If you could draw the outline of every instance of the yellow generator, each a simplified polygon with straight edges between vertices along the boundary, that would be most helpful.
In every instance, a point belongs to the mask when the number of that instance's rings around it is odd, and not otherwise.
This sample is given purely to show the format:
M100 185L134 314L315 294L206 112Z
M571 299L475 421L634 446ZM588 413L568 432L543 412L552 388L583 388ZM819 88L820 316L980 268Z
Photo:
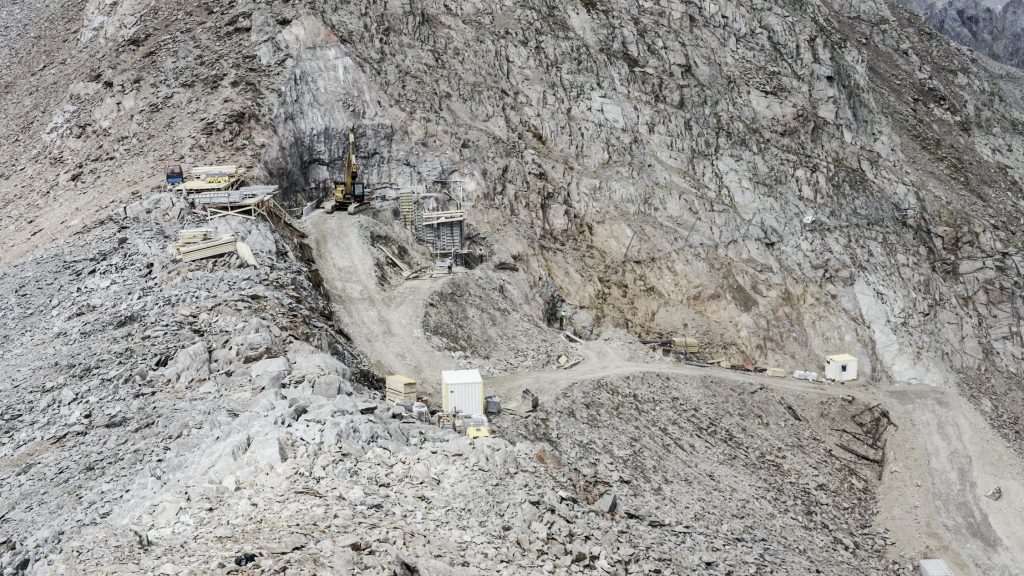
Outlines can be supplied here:
M488 420L485 416L479 415L481 416L472 416L464 418L463 423L467 436L472 439L483 437L491 437L491 432Z
M359 168L356 158L355 138L354 133L350 131L348 135L348 148L345 166L344 181L334 181L333 194L333 202L327 210L328 213L332 213L339 209L346 210L352 215L366 206L365 185L359 181Z

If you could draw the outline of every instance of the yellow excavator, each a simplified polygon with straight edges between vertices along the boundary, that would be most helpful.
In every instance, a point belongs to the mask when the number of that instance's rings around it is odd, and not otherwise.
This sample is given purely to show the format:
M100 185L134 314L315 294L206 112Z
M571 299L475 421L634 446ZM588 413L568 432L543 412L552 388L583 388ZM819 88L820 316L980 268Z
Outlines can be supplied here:
M339 209L345 210L350 214L354 214L367 207L364 182L359 181L359 168L356 157L355 136L351 130L348 135L348 148L345 165L344 181L334 181L333 192L333 202L327 210L328 213L332 213Z

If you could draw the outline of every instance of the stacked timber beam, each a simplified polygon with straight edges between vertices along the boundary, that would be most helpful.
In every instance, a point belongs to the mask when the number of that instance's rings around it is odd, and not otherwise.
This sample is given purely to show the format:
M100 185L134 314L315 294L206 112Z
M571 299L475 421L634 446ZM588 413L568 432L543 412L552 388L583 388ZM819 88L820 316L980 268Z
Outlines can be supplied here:
M403 375L394 374L386 376L386 400L391 403L400 401L410 405L414 404L417 400L417 384L415 380Z
M187 262L220 255L236 251L236 237L232 234L217 234L211 229L192 229L179 231L179 240L175 245L177 253L181 259Z
M258 267L255 257L250 248L243 242L237 241L233 234L217 234L214 230L206 228L188 229L179 232L179 238L175 245L177 255L184 261L188 262L235 252L250 266Z

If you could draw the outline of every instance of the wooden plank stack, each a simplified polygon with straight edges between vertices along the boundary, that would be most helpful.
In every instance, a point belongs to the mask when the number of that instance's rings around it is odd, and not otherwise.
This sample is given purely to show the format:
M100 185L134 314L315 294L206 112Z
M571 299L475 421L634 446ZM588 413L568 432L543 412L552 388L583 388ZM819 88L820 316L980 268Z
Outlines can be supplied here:
M212 229L206 228L199 228L195 229L187 229L179 231L179 237L175 248L180 248L189 245L210 240L214 238L216 232Z
M236 251L236 237L232 234L217 235L213 229L191 229L179 231L179 240L175 245L179 257L185 261L192 261L224 254Z
M414 404L417 400L417 382L406 376L395 374L386 377L386 400L391 403L399 401L408 404Z

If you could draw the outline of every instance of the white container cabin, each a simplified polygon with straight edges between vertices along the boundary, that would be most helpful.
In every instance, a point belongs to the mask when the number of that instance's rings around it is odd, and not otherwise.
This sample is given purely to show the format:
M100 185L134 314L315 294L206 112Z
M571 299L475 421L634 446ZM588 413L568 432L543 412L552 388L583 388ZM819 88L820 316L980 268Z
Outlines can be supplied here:
M825 357L825 379L840 382L852 381L858 379L858 361L856 357L848 354L840 354Z
M442 371L442 389L443 411L448 412L459 412L469 415L475 415L484 414L484 392L482 379L478 370L450 370Z

